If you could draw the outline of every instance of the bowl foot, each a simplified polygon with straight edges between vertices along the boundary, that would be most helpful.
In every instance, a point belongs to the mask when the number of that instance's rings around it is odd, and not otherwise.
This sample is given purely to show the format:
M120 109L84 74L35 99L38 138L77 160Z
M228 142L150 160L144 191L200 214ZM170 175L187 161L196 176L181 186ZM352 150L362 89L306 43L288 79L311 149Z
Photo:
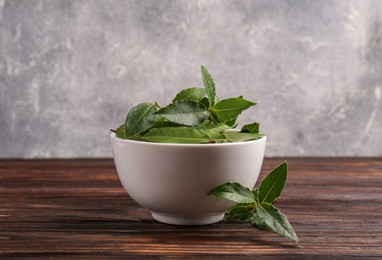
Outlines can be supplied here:
M198 215L192 215L172 214L156 212L151 212L152 215L155 220L163 223L175 225L206 225L216 223L220 221L224 218L224 212L222 213L217 213Z

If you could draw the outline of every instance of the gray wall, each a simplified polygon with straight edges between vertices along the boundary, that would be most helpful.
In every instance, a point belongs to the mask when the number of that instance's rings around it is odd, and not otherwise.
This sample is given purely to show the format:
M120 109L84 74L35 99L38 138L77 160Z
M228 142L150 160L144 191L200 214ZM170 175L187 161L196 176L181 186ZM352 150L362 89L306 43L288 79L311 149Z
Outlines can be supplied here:
M168 103L178 90L188 87L201 85L200 65L205 64L215 79L221 98L242 95L259 103L257 107L243 114L241 122L259 121L268 138L267 156L382 156L382 1L375 0L343 1L299 1L266 0L250 1L188 1L171 1L143 0L136 1L86 0L0 0L0 158L69 157L111 157L108 130L123 122L128 110L139 102L156 100L160 104Z

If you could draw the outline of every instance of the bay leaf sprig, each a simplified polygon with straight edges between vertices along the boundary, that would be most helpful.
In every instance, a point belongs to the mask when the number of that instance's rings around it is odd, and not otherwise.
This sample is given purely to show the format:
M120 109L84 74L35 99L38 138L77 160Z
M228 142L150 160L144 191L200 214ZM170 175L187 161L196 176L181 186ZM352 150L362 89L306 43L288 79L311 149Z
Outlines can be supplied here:
M129 112L124 123L114 131L118 138L140 141L166 143L184 143L191 144L241 142L259 139L265 135L259 133L259 124L256 122L243 126L241 130L231 131L237 127L237 120L240 114L245 110L257 104L256 103L245 99L241 96L221 100L217 97L215 83L211 75L205 67L201 65L201 71L203 87L191 87L183 90L176 94L171 103L163 107L158 105L157 102L144 102L133 107Z
M261 182L258 188L252 189L235 182L227 182L215 188L208 193L209 196L226 199L238 203L226 211L226 220L249 221L253 226L259 229L273 232L281 236L291 239L299 245L301 244L292 226L285 215L279 210L273 204L281 194L286 182L288 171L288 166L286 161L272 170Z

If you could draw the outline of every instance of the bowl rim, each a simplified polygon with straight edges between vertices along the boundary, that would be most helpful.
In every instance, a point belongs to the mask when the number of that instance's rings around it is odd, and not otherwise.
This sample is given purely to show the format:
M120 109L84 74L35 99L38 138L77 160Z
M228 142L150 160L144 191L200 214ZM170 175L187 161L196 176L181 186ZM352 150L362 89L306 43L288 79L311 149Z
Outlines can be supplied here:
M161 146L188 147L211 147L232 146L236 146L245 145L263 142L267 140L266 135L258 139L247 141L241 142L223 143L203 144L193 144L173 143L166 143L146 142L127 139L124 139L117 137L115 132L111 132L110 135L111 139L117 142L126 143L137 144L148 145L157 146Z

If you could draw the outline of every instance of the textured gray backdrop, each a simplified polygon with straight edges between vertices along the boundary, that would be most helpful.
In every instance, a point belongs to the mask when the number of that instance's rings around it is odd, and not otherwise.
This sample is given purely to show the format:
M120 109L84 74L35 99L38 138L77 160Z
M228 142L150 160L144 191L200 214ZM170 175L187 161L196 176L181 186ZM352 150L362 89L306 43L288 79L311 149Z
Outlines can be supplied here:
M244 113L241 122L259 121L268 138L267 156L382 156L382 1L374 0L345 1L341 0L281 1L260 0L254 1L194 1L190 0L174 1L141 0L137 1L87 0L0 0L0 158L75 157L111 157L108 131L123 122L128 110L139 102L156 100L160 104L168 103L178 90L188 87L201 85L200 65L204 63L214 77L221 97L241 96L258 102L258 106Z

